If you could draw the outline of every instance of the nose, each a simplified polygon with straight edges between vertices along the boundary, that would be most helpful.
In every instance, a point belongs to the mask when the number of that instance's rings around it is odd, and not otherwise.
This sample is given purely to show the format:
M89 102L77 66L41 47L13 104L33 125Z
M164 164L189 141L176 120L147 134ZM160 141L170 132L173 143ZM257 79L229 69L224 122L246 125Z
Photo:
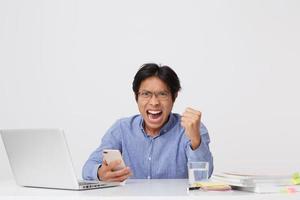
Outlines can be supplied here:
M159 101L156 95L154 94L153 94L149 101L150 105L158 105L159 103Z

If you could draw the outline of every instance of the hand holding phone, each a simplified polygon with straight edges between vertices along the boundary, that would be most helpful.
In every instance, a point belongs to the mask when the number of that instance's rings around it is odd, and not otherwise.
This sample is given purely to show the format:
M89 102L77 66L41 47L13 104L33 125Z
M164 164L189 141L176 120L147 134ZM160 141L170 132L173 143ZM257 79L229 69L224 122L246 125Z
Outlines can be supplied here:
M113 171L121 170L122 169L126 167L120 152L119 150L111 149L104 149L103 152L103 160L105 160L109 165L112 161L119 160L122 162L119 165L114 168L113 167Z
M126 167L119 150L108 149L104 149L103 152L103 163L98 170L97 175L99 180L106 181L113 181L122 182L132 175L132 173L129 167ZM118 164L117 160L118 161L120 162Z

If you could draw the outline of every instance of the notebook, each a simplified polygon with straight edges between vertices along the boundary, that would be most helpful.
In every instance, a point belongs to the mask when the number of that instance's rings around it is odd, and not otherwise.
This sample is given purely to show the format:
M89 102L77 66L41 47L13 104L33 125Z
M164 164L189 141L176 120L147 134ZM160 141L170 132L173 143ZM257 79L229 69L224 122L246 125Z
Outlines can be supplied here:
M70 154L64 133L64 131L60 129L8 129L6 130L1 130L1 135L15 180L18 185L28 187L51 188L77 190L81 190L101 188L111 187L120 185L120 183L116 182L88 181L78 180L74 170Z
M287 185L291 185L292 183L292 174L252 174L242 173L222 172L217 172L213 174L212 179L219 181L225 182L231 185L238 186L254 187L258 184L266 184Z
M217 172L213 175L212 179L216 181L221 181L231 186L233 190L238 190L250 192L261 193L275 193L284 192L291 193L300 191L300 187L299 183L295 182L297 173L293 174L271 174L265 173L261 174L255 173L243 173L221 172Z

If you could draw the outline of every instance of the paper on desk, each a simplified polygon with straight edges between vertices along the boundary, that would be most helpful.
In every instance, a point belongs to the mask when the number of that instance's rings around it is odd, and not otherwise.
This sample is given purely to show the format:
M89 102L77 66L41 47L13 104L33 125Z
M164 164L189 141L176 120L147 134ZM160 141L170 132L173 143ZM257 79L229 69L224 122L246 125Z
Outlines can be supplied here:
M231 186L228 185L228 184L217 182L198 182L193 184L192 183L192 187L198 187L206 191L226 191L231 190Z

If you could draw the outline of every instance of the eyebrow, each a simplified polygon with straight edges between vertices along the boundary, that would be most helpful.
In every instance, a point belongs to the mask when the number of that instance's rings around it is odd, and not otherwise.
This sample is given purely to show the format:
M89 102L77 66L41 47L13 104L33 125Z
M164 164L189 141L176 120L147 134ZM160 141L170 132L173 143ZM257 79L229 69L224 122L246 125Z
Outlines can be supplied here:
M164 90L156 91L152 91L144 89L139 90L141 91L154 92L171 92L168 90Z

